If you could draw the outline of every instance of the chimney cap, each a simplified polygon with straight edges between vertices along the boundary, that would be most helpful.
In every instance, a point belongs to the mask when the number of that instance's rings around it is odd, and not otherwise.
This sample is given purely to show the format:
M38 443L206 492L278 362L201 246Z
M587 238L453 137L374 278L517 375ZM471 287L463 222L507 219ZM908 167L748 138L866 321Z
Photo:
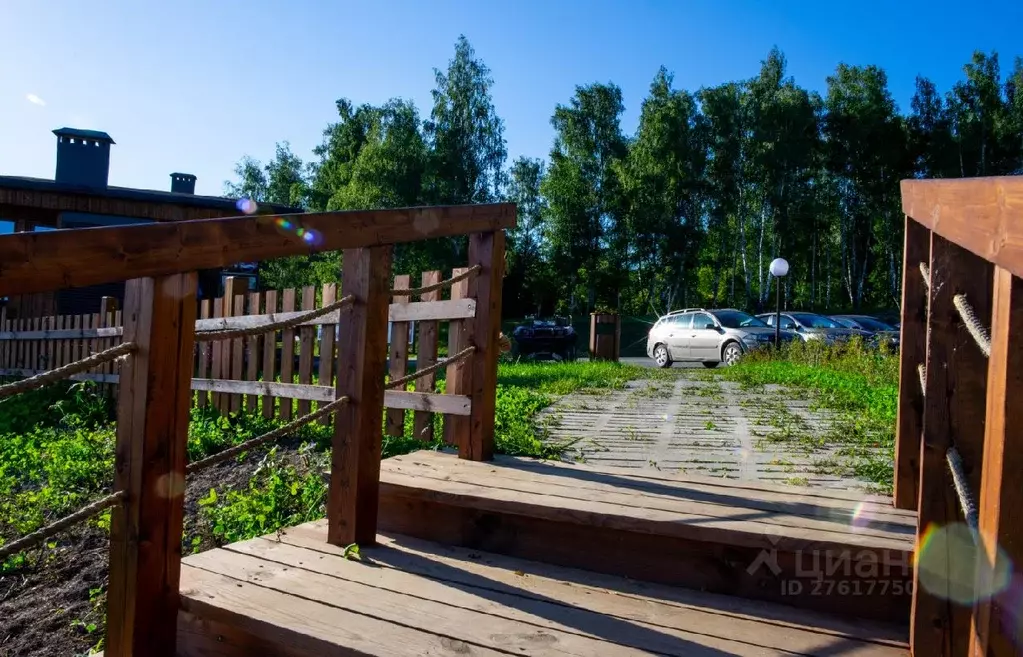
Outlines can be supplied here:
M186 173L174 172L169 175L173 178L180 178L193 181L197 181L197 177L195 175Z
M53 134L62 137L67 137L89 139L105 142L111 144L115 143L108 133L100 131L80 129L65 127L53 130Z

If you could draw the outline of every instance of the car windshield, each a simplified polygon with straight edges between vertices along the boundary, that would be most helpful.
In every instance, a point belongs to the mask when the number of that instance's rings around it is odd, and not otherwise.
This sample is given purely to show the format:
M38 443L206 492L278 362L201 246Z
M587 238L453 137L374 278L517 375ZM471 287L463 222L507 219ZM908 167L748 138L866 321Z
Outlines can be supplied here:
M837 322L824 316L808 313L789 313L793 318L802 325L809 328L841 328L841 325Z
M715 311L712 313L723 327L732 329L752 327L766 327L767 325L759 319L741 311L730 310L724 311Z
M833 320L843 327L848 328L856 328L856 323L852 320L847 318L841 317L831 317L832 321Z
M856 317L855 320L859 325L866 329L873 331L894 331L895 329L891 326L885 323L870 317Z

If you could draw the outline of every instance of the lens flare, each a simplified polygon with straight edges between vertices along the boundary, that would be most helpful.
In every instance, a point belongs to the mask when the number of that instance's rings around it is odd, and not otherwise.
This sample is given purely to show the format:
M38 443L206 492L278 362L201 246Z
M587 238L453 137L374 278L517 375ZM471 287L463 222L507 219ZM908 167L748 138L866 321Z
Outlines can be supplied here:
M250 215L256 213L258 209L258 204L253 200L245 198L241 198L236 202L236 206L243 214Z
M282 217L273 217L272 221L274 225L279 231L295 235L307 244L312 246L319 245L322 241L322 237L319 232L311 229L305 228L290 220Z
M963 523L954 523L944 526L931 525L927 528L920 540L915 556L918 568L920 585L933 595L963 605L971 605L979 600L997 596L1009 586L1012 576L1012 568L1006 555L1002 553L996 561L995 572L985 573L983 587L975 589L977 557L981 557L986 564L987 560L976 541L973 530Z

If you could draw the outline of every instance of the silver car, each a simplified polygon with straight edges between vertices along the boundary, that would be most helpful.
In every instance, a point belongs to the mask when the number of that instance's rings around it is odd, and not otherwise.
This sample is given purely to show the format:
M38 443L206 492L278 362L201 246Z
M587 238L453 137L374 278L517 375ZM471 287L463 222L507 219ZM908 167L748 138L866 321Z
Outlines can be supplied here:
M732 366L745 353L754 349L772 344L774 337L774 330L755 317L739 310L731 309L708 310L701 308L691 308L673 312L659 319L649 332L647 344L647 354L661 367L670 367L674 361L699 361L710 369L721 363ZM797 339L793 332L781 331L782 341Z
M780 317L780 325L782 330L789 330L795 332L803 341L820 340L827 344L833 344L846 341L855 336L870 338L869 332L845 327L834 320L819 314L807 312L781 312ZM756 316L768 325L773 327L775 322L775 313L766 313Z

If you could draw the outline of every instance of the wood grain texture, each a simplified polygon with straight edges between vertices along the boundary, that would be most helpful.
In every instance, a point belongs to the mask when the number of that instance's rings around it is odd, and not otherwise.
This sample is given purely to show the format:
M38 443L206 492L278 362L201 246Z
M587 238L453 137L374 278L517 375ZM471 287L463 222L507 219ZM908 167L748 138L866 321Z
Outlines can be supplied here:
M446 391L451 394L472 395L472 373L471 360L465 359L446 367ZM470 438L471 422L470 418L454 417L445 417L443 426L445 444L460 446L465 445L467 451ZM453 320L449 322L448 343L448 355L457 353L472 343L473 323L467 320ZM469 292L469 281L464 279L453 284L450 289L451 301L467 298ZM469 268L454 268L451 276L457 276Z
M918 367L926 362L927 303L929 293L919 266L922 262L929 267L930 259L930 230L907 215L905 223L900 341L900 375L894 474L894 505L902 509L915 509L918 501L920 443L923 423L923 393L919 381Z
M327 251L384 245L515 227L516 205L504 204L427 207L403 209L318 213L286 216L291 228L282 229L271 215L106 228L92 230L21 233L0 236L0 296L37 292L120 281L134 277L164 275L177 272L226 267L238 262L257 261ZM298 235L297 227L317 235L315 247Z
M315 343L315 327L309 326L299 328L300 351L299 356L299 384L312 384L313 354ZM301 309L307 311L315 309L315 287L311 286L302 287ZM307 415L310 411L310 405L308 400L299 400L297 407L298 416Z
M387 320L392 254L392 247L374 247L366 249L350 249L343 253L342 291L344 296L352 295L354 299L339 328L336 397L348 396L349 400L335 415L335 427L332 448L332 464L327 510L330 530L328 540L335 545L370 544L375 540L378 508L384 390L384 374L387 355Z
M948 180L904 180L901 184L903 212L938 234L976 255L1008 270L1017 276L1023 276L1023 230L1018 219L1023 213L1023 176L1007 176Z
M294 365L295 333L294 329L285 329L280 332L281 336L280 365L280 378L282 383L294 384ZM296 289L289 288L282 291L281 297L282 313L294 312L296 304ZM293 407L292 400L281 398L277 416L286 421L291 419Z
M416 361L416 367L421 370L429 367L437 362L438 352L439 326L438 322L434 320L421 320L418 325L418 345ZM421 440L432 441L434 434L434 427L433 414L423 410L419 410L414 413L414 435ZM417 391L434 392L436 384L436 373L430 373L419 378L416 383ZM421 287L437 284L442 280L440 270L422 272ZM422 302L435 302L441 300L441 289L425 293L420 297Z
M259 377L260 344L264 336L250 336L245 339L245 362L246 370L245 379L249 381L257 381ZM260 314L262 305L262 292L251 292L248 296L248 314ZM256 395L248 394L246 398L246 412L255 413L258 406L258 399Z
M275 381L276 373L277 331L263 335L262 377L264 381ZM268 392L262 396L262 417L269 419L274 417L276 413L276 401L273 395ZM278 295L276 290L265 291L264 304L264 312L269 313L276 313L278 308Z
M126 339L137 344L138 349L121 370L127 384L119 388L114 490L128 491L128 501L111 512L110 581L108 592L106 654L118 657L135 655L174 656L183 519L191 370L196 302L197 276L192 273L154 279L135 279L126 285L124 318Z
M471 342L476 348L469 361L472 369L470 395L472 399L472 412L470 418L469 441L459 443L460 457L480 461L487 461L493 459L498 361L500 354L499 340L501 333L501 294L504 275L505 249L505 237L503 231L472 234L469 240L469 265L481 267L479 273L469 281L470 296L477 301L477 312L473 322Z
M985 657L1007 657L1016 653L1023 638L1018 606L1012 599L1013 586L1005 587L1004 582L1023 582L1023 490L1018 481L1023 468L1023 413L1018 400L1023 399L1023 350L1018 346L1023 338L1023 281L1000 266L995 271L991 336L992 344L988 376L983 472L979 498L980 507L979 534L982 546L975 579L975 591L996 593L978 596L971 627L970 654Z
M926 388L920 462L918 544L927 544L929 533L964 522L958 499L946 462L946 452L953 444L961 455L970 488L975 496L979 488L982 468L987 376L987 360L966 329L953 304L955 294L965 293L978 318L986 322L991 315L993 269L992 264L932 232L929 269L931 276L927 337ZM961 564L963 558L952 541L930 541L936 547L920 552L915 571L911 644L917 655L965 655L969 638L970 608L952 601L963 594L955 577L950 576ZM929 584L921 584L921 571Z
M320 330L319 347L319 362L318 385L334 388L335 356L335 337L337 328L337 324L324 324ZM337 284L331 283L323 285L322 292L322 306L326 306L335 302L337 298ZM320 424L327 425L332 423L334 417L327 415L320 419Z
M405 376L408 372L408 351L410 324L406 321L391 321L388 367L390 380L394 380ZM405 408L388 408L385 419L385 433L389 436L400 437L404 435ZM394 290L409 290L411 279L409 275L399 275L394 277ZM395 294L392 300L392 305L400 306L408 304L411 300L411 296Z

